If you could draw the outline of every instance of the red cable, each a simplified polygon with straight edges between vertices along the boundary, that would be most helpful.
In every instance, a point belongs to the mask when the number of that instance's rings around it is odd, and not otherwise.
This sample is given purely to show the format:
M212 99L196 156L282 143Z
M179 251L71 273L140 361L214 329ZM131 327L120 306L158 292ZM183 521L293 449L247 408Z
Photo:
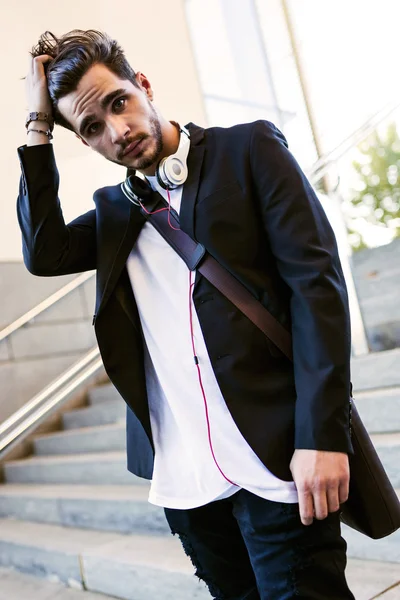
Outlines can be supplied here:
M140 204L142 208L146 213L146 214L150 215L167 210L169 210L169 208L162 208L157 210L153 212L151 212L147 211L147 210L139 200Z
M233 485L240 487L228 478L224 473L220 467L216 459L213 447L212 439L211 434L211 428L210 424L208 406L206 397L202 381L201 373L195 348L194 337L193 324L192 309L191 294L194 283L192 283L192 273L189 269L189 305L190 325L192 345L193 353L198 373L198 376L204 402L206 419L207 423L208 438L211 451L213 459L218 469L226 481Z
M208 407L207 401L202 381L201 372L196 353L194 339L193 322L192 309L191 294L194 283L192 283L192 273L189 269L189 305L190 325L192 346L194 358L198 373L199 382L203 397L204 403L207 426L209 444L214 462L221 474L227 482L238 487L240 487L228 478L224 473L219 465L215 455L212 441ZM141 203L143 210L149 215L168 210L168 222L170 227L178 232L179 228L174 227L171 223L170 219L171 207L171 203L169 190L167 188L168 203L168 207L159 209L153 212L149 212Z
M156 214L163 211L168 210L168 222L170 227L176 231L179 231L180 229L173 226L170 219L171 209L171 203L169 190L167 188L168 202L168 207L159 209L155 211L151 212L148 211L139 200L141 207L148 215Z

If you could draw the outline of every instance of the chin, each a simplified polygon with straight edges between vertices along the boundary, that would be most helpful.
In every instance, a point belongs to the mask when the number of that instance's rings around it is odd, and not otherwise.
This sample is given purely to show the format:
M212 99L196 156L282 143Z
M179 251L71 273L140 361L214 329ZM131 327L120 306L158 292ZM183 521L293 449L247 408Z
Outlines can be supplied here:
M143 154L136 157L135 158L135 159L130 166L129 164L130 167L139 170L145 170L150 168L158 163L158 159L157 155L149 156L145 156L147 155Z

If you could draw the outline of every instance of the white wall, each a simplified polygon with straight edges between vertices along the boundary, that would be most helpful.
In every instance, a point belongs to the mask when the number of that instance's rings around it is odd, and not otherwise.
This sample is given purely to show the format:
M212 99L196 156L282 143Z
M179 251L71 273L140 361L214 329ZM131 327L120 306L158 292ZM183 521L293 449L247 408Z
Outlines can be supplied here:
M400 7L400 0L289 0L312 104L324 152L331 150L390 101L400 99L400 90L398 72L398 58Z
M133 68L146 73L155 91L155 103L167 118L184 123L192 121L205 127L206 119L184 13L184 0L121 0L114 2L107 0L79 0L57 1L36 7L30 0L19 0L15 2L3 2L0 11L0 38L2 42L1 92L0 96L1 136L0 156L2 191L0 199L0 261L21 260L21 243L15 208L20 169L16 151L17 147L27 142L24 124L26 113L24 78L27 68L29 50L46 29L60 35L72 29L99 29L107 32L121 43ZM61 180L60 195L65 217L67 221L92 208L92 196L95 189L122 180L126 170L105 160L82 145L71 132L56 128L54 144Z

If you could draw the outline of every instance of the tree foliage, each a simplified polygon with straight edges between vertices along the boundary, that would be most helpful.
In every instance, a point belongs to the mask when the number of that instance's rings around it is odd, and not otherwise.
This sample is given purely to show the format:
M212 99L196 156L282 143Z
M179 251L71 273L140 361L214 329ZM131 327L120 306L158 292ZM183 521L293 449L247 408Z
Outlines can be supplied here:
M354 208L353 215L366 220L369 224L377 226L393 227L395 236L400 236L400 140L395 124L391 123L383 135L376 131L357 147L361 158L352 163L358 177L357 189L353 189L350 200ZM349 232L357 235L350 236L353 249L358 250L367 246L362 235L350 226Z

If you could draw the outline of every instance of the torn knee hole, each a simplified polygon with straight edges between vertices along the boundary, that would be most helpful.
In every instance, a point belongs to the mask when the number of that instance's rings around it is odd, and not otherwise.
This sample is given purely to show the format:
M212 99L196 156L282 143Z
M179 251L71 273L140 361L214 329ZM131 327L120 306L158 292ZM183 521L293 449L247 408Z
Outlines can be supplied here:
M195 570L195 576L206 584L214 600L228 600L210 575L204 571L197 556L193 546L187 535L171 529L172 534L179 537L186 555L189 557Z

